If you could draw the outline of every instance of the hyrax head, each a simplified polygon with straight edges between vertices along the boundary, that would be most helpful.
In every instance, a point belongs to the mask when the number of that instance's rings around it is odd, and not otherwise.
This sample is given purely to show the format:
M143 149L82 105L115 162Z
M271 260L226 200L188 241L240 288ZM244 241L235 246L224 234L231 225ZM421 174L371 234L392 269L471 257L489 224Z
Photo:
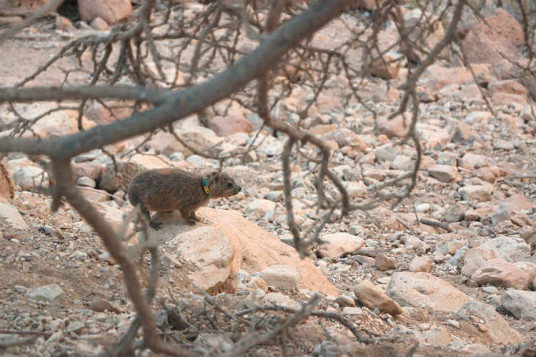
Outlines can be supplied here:
M222 172L214 172L209 175L207 180L209 191L210 189L210 196L213 198L228 197L236 194L241 191L241 187L228 175Z

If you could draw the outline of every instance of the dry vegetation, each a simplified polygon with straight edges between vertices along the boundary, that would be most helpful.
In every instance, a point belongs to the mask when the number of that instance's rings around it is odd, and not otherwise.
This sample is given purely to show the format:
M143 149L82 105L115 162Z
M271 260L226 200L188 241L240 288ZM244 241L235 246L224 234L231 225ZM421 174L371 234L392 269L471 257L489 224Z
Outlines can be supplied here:
M409 198L417 183L423 149L416 128L420 115L421 92L416 84L423 74L446 51L468 65L458 46L450 46L458 37L460 20L464 12L473 12L478 18L480 9L471 1L416 1L412 5L423 10L421 19L408 29L402 20L404 3L397 1L384 1L373 13L362 10L354 0L320 0L312 2L277 0L216 1L193 9L154 0L144 0L131 21L115 26L108 32L74 38L33 73L13 86L0 89L0 102L7 104L18 119L9 124L9 136L0 137L0 153L22 152L35 158L47 169L50 179L51 209L56 212L65 202L73 207L95 230L110 254L120 265L126 287L137 316L122 340L108 351L121 356L142 349L173 356L210 355L210 351L196 351L182 338L192 331L203 329L225 330L237 336L225 356L241 355L257 345L273 340L279 341L280 355L287 355L287 331L309 317L333 321L350 330L358 341L373 342L359 334L355 326L341 315L316 309L317 296L297 309L264 306L228 313L212 296L203 295L207 321L191 321L181 314L181 306L192 306L191 297L180 297L167 310L183 337L164 338L155 324L153 299L157 290L159 255L158 246L147 240L140 255L150 253L148 269L140 268L124 249L125 229L116 230L83 195L73 179L71 164L74 157L101 148L118 162L123 158L114 152L113 144L141 135L147 136L133 151L142 153L144 144L159 132L170 133L182 144L198 155L217 160L224 169L229 159L245 160L262 141L263 133L269 132L286 139L281 158L286 214L295 247L303 257L317 243L326 223L341 220L353 211L370 209L381 203L395 207ZM321 95L337 81L339 100L347 105L359 103L376 119L378 114L359 94L374 69L404 64L408 71L407 79L399 88L401 97L390 118L406 115L409 129L399 144L409 144L415 152L415 168L370 189L366 200L353 201L340 177L333 169L337 164L329 143L304 128ZM218 147L198 147L175 132L174 123L195 114L203 124L210 115L226 116L235 107L258 115L262 124L247 146L233 152L221 153ZM316 187L314 207L318 210L318 220L306 230L300 228L294 216L292 190L292 166L305 163ZM54 137L42 137L33 127L54 112L76 109L79 113L77 132ZM397 59L385 55L393 48L384 48L378 35L387 20L393 20L401 40L393 46L402 49L403 56ZM522 9L528 62L520 65L524 76L534 76L535 49L530 46L534 19ZM49 70L71 56L77 60L75 66L63 67L63 81L49 87L32 85ZM0 34L0 43L18 36L19 31L42 18L61 1L53 1L35 14ZM83 118L91 103L98 102L112 119L109 123L86 127ZM297 115L284 114L283 100L293 95L298 85L314 94L295 104ZM47 102L53 104L48 111L36 117L27 117L20 113L19 104L29 102ZM332 42L313 35L334 19L339 19L340 38ZM428 41L438 22L446 29L439 40ZM421 223L451 229L440 222L422 220ZM143 342L134 339L140 327L143 332Z

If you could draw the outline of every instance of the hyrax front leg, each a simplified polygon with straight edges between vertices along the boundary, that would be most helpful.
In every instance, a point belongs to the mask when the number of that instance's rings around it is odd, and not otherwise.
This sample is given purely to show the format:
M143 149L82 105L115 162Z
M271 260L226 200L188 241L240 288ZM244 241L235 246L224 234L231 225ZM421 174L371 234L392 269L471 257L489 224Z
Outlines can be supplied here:
M200 222L200 219L196 216L195 211L185 210L180 212L183 218L187 221L189 225L193 225L192 226L196 224L196 222Z

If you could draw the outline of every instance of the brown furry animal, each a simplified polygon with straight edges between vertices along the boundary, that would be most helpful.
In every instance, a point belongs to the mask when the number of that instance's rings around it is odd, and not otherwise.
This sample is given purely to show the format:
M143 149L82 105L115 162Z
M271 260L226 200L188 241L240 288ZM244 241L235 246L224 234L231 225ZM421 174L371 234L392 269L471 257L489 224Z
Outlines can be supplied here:
M228 174L220 172L215 172L205 176L198 175L179 169L172 169L159 169L146 171L136 175L129 185L128 194L129 200L133 206L140 205L141 211L150 222L153 228L158 228L161 223L150 221L150 211L165 212L179 210L182 216L191 226L199 221L194 212L199 208L206 205L210 199L233 196L242 190Z

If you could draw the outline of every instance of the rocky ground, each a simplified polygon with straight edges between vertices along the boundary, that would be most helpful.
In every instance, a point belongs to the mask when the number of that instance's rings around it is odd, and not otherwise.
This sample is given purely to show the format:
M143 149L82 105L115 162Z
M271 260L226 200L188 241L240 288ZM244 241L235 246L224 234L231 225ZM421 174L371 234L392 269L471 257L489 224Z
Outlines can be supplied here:
M284 340L255 347L254 355L280 354L280 344L288 344L287 355L404 355L418 343L414 356L536 355L536 259L535 106L529 101L533 88L512 79L516 71L492 50L511 48L519 33L495 37L466 18L469 34L461 45L474 55L473 69L491 104L491 113L469 71L452 60L441 60L427 69L419 83L421 117L417 126L423 150L417 186L411 196L393 210L387 202L372 210L352 212L348 217L328 223L321 236L324 242L313 247L310 256L302 261L294 250L284 211L280 157L285 139L264 130L257 136L258 117L237 107L231 112L232 122L215 116L206 128L193 116L174 125L178 135L199 146L216 146L223 152L231 152L256 140L260 143L244 157L228 160L224 169L244 187L239 195L215 201L200 211L201 223L188 227L177 214L162 215L163 229L149 233L161 242L159 291L155 304L157 325L169 340L186 344L195 351L226 351L254 324L260 330L278 325L280 314L253 311L256 306L274 305L297 309L316 293L321 296L315 310L320 313L289 331ZM120 338L135 315L122 283L121 273L90 226L67 204L52 215L49 197L37 192L37 187L48 185L47 174L33 158L9 153L0 176L0 316L0 350L7 355L94 355ZM398 86L407 76L406 68L393 68L380 78L371 76L360 90L365 103L377 112L377 122L363 104L341 105L339 98L345 78L332 78L305 122L306 129L326 140L334 150L332 168L342 178L354 202L365 201L376 186L413 168L417 154L411 143L399 144L407 129L402 116L390 121L385 119L397 106ZM161 132L148 139L138 151L131 150L145 139L139 137L106 149L121 157L120 173L115 172L109 156L100 149L74 158L75 176L84 193L117 228L132 209L125 195L124 178L141 169L175 166L196 171L217 169L218 162L195 155L168 133ZM48 19L21 32L20 38L3 44L0 65L4 86L13 85L57 51L67 37L77 37L91 29L57 28L60 21ZM316 198L309 162L296 159L291 170L296 219L303 230L320 218L309 206ZM39 136L62 135L76 130L77 111L57 112L33 126ZM86 128L114 120L96 103L89 103L84 121ZM308 93L307 88L299 88L281 104L281 110L293 114ZM0 136L8 133L17 117L3 104L0 114ZM21 114L32 118L49 109L48 103L18 105ZM62 78L61 62L39 78L38 85L50 85ZM319 41L335 40L343 29L337 21L321 33ZM490 11L491 23L517 21L504 10ZM356 326L355 334L332 316L340 316ZM137 238L126 243L130 252L135 257ZM388 39L394 35L387 26L380 35ZM149 257L138 259L143 272ZM487 36L487 40L474 45L470 41ZM14 197L9 189L11 179L15 185ZM489 50L484 62L477 57ZM65 67L76 62L65 59Z

